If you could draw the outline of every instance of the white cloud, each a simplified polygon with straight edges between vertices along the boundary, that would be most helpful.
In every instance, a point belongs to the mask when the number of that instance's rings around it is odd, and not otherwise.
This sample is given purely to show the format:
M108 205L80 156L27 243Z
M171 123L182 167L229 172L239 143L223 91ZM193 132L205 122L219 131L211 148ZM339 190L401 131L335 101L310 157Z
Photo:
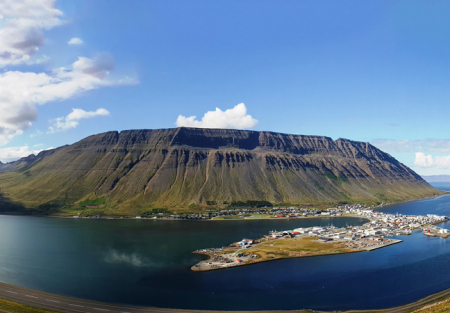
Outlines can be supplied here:
M33 63L30 59L39 49L44 43L44 38L43 31L62 24L64 22L60 19L63 14L61 11L55 8L55 0L0 0L0 11L5 25L0 29L0 67L8 65L13 65L25 63Z
M223 111L217 107L215 111L209 111L203 116L201 121L196 120L196 116L186 117L182 115L179 115L175 123L177 127L185 126L186 127L209 128L221 128L244 129L251 128L257 125L258 121L251 116L247 114L247 109L244 103L240 103L233 108Z
M100 108L95 111L87 111L80 109L72 109L72 112L65 117L60 117L53 120L53 125L49 127L49 133L59 132L61 131L65 131L72 128L76 128L79 124L79 120L84 119L92 118L98 116L107 116L110 114L109 111L103 108Z
M382 150L391 153L397 152L402 153L414 153L417 151L426 151L429 153L450 153L450 139L437 139L415 140L403 140L381 139L375 139L370 143Z
M68 42L69 45L79 45L83 44L83 42L80 38L74 37L75 38L71 38Z
M12 147L4 148L0 149L0 161L4 163L10 162L30 155L33 154L37 155L39 152L43 151L43 149L39 150L35 150L31 149L28 145L24 145L26 146Z
M103 53L92 59L81 57L70 66L58 68L48 72L34 73L36 72L6 71L0 74L0 145L4 145L13 137L21 134L32 125L37 118L38 114L37 106L49 102L65 100L79 95L86 91L106 86L135 84L137 81L126 77L122 80L112 80L108 78L110 73L114 68L114 58L109 54ZM54 27L63 24L61 11L55 8L55 0L0 0L0 68L9 65L24 64L26 65L40 63L47 61L49 57L43 56L32 57L44 43L43 31ZM39 135L43 132L37 131L32 137ZM72 38L72 42L77 42L76 38Z
M429 168L433 167L441 169L445 169L450 168L450 155L448 156L438 156L434 157L431 155L425 155L425 153L421 152L416 152L415 155L416 155L414 163L414 165L420 167L425 168Z
M105 86L120 85L125 83L108 80L109 73L114 67L114 62L111 56L106 53L92 60L84 57L79 57L77 61L67 68L60 68L48 73L41 73L10 71L0 74L0 145L5 144L13 137L17 135L22 134L24 130L28 129L37 118L37 104L41 105L48 102L68 99L78 95L86 91Z

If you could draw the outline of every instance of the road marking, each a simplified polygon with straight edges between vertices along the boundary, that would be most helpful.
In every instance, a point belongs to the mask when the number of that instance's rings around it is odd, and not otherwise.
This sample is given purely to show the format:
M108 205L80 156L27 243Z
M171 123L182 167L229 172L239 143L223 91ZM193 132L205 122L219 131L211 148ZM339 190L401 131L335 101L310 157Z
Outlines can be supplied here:
M81 313L85 313L87 312L77 310L75 309L71 309L71 311L79 312ZM60 309L60 307L49 304L47 305L55 308L58 309ZM38 305L42 303L41 302L30 300L28 301L32 302L38 304Z
M92 309L104 311L110 311L108 309L94 308Z
M33 298L36 298L37 300L38 297L30 295L25 295L25 296Z
M82 305L70 304L68 305L79 307L84 307Z
M46 301L54 302L59 303L61 302L59 301L46 299Z
M9 291L10 290L5 290L5 291L10 293L17 294L17 292Z

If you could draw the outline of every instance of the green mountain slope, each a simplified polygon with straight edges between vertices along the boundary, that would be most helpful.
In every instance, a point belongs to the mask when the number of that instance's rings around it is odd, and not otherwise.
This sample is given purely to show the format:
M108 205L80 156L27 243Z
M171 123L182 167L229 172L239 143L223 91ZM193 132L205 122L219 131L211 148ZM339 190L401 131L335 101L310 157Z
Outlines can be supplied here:
M262 200L279 203L385 202L418 199L439 193L413 171L390 156L369 144L342 139L334 141L327 137L291 135L268 132L216 129L177 128L156 130L134 130L118 132L109 132L88 137L74 144L43 152L36 156L31 156L9 164L0 164L0 192L12 202L20 203L30 207L46 207L77 206L81 201L99 199L108 209L118 211L131 211L136 208L165 207L185 207L192 203L200 204L213 203L220 205L235 201Z

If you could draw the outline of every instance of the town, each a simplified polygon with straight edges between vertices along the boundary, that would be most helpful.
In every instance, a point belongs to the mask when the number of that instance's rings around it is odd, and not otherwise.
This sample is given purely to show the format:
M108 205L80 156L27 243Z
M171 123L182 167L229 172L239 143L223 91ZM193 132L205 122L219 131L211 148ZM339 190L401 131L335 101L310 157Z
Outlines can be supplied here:
M345 212L344 208L359 209L363 209L366 207L361 204L353 204L351 205L345 205L330 209L324 210L306 207L271 207L249 208L242 207L240 208L213 209L208 209L203 213L196 213L192 212L180 213L170 212L165 209L153 209L135 217L138 219L144 219L148 218L157 219L172 219L181 220L185 219L216 220L239 219L268 218L284 218L307 217L338 216Z
M306 211L295 208L278 209L278 215L287 215L291 217L320 216L336 216L360 217L368 219L368 222L360 226L351 226L340 228L329 226L298 228L291 230L273 231L258 240L244 239L227 247L208 249L201 249L193 252L209 256L208 260L201 261L191 268L195 271L206 271L255 263L284 258L313 256L366 251L370 251L403 242L393 236L410 235L414 231L422 231L426 236L447 238L450 234L448 230L434 225L447 221L449 217L430 214L426 216L411 215L389 214L375 211L360 204L338 206L321 212L313 211Z

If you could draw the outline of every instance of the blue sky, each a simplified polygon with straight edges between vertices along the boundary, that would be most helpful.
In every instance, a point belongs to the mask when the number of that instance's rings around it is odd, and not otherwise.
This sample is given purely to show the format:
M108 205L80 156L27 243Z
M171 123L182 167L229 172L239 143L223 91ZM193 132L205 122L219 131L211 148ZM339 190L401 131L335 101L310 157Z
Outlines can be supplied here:
M317 135L371 142L421 174L450 174L449 78L450 32L450 2L440 1L176 1L20 0L16 6L0 0L0 86L0 107L8 116L0 119L0 160L8 161L33 151L72 143L92 134L111 130L171 128L184 123L201 127L221 126L310 135ZM73 38L78 38L82 44L67 44ZM19 39L28 46L17 49ZM14 24L18 20L29 22Z

